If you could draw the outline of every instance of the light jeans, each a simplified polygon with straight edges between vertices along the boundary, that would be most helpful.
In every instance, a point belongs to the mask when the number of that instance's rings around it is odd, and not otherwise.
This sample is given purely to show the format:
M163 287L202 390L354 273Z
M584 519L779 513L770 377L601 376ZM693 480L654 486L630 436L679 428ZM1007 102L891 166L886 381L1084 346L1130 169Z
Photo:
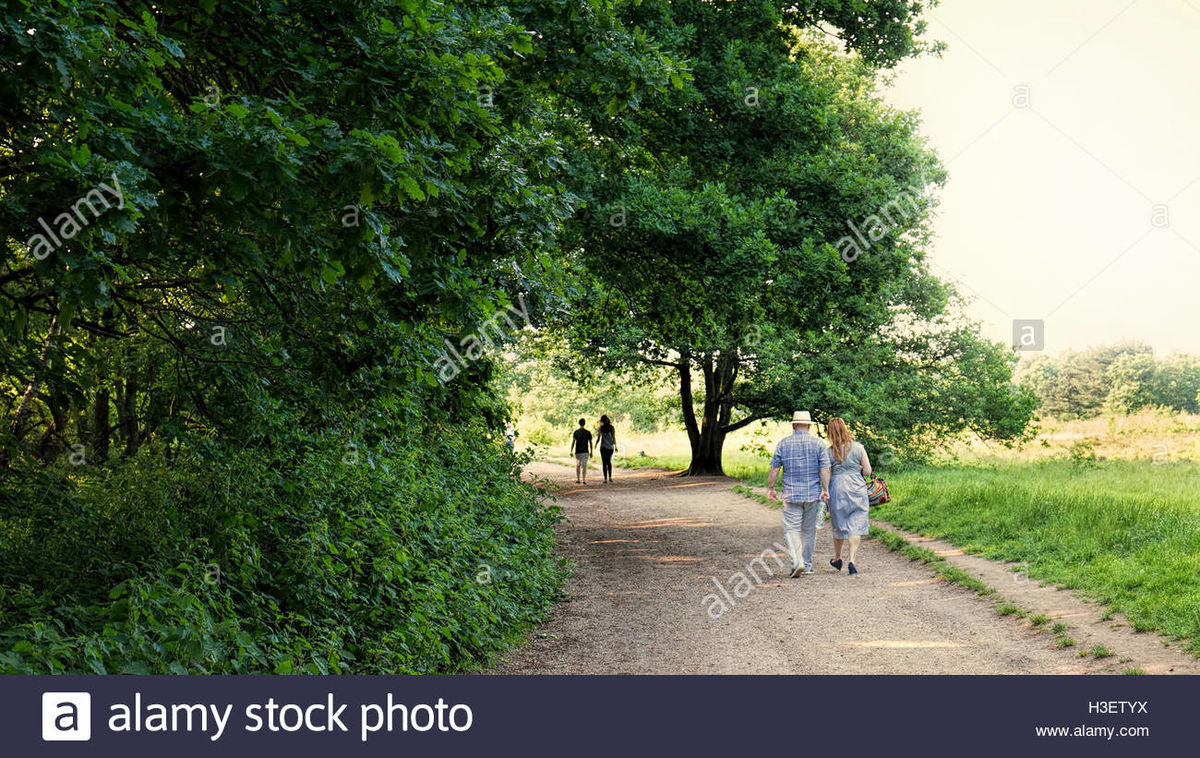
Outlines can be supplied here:
M783 516L785 535L791 555L793 568L801 563L805 569L812 568L812 563L817 525L821 503L820 499L806 502L786 502L783 507ZM796 545L797 539L801 545Z

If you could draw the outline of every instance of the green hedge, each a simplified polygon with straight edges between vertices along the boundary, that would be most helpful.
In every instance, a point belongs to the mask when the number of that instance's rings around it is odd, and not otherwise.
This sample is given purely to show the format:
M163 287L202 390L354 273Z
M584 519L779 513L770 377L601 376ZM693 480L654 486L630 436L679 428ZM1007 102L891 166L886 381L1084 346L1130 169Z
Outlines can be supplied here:
M49 470L22 477L9 473L0 485L0 669L7 673L445 673L479 667L544 616L559 593L565 569L553 552L558 509L517 476L518 459L474 429L425 428L409 431L403 443L357 447L338 439L297 439L294 445L170 458L148 453L110 467Z

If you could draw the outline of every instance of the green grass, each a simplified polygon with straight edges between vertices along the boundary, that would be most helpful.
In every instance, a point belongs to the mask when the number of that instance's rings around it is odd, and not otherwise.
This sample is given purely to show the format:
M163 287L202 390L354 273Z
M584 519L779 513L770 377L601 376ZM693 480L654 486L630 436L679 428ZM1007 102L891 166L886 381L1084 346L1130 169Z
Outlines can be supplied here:
M1112 651L1103 645L1096 645L1091 649L1090 653L1094 658L1099 659L1111 657L1115 654Z
M944 558L929 550L912 544L902 536L872 525L870 536L878 540L891 550L900 553L913 560L929 566L945 581L965 587L982 596L995 595L995 590L968 573L949 564Z
M723 456L723 467L726 475L740 480L750 485L762 487L766 486L769 461L763 457L737 450L727 450ZM664 454L666 455L628 456L613 462L619 467L632 469L647 468L660 468L670 470L684 470L690 465L690 454Z
M767 497L745 486L739 485L733 486L733 491L755 501L772 508L778 509L782 507L780 502L771 500Z
M1200 487L1200 465L1188 463L1156 465L1146 462L1108 461L1095 468L1080 468L1061 461L1038 463L916 468L887 476L895 502L872 513L904 529L944 539L966 550L996 560L1026 563L1028 576L1081 591L1127 617L1135 631L1162 631L1174 638L1187 640L1190 651L1200 653L1200 508L1195 504L1194 489Z

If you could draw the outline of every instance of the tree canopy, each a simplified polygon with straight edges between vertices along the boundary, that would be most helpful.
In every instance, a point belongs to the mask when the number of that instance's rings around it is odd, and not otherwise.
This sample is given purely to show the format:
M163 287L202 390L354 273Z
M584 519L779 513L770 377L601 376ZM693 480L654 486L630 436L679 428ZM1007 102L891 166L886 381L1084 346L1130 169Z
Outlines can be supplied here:
M198 670L449 671L486 655L546 610L561 578L552 552L554 512L515 474L511 454L478 443L497 433L507 410L489 386L495 352L466 351L452 373L442 370L449 349L497 324L502 342L516 331L497 317L518 308L534 324L564 289L558 231L575 206L564 156L578 135L569 102L589 98L620 107L681 80L686 72L600 0L469 3L410 0L200 0L74 0L52 3L15 0L0 10L0 405L6 416L0 440L0 666L20 671ZM505 582L475 582L480 562L514 572Z
M1003 441L1021 436L1029 420L1032 398L1010 387L1012 356L1003 346L978 339L974 327L952 318L952 290L930 274L923 260L933 188L944 180L944 172L919 135L915 116L884 105L876 87L878 69L920 51L920 4L867 4L879 16L846 18L841 3L792 4L680 2L631 6L625 14L692 68L688 84L652 97L616 117L618 126L579 160L591 167L581 193L590 212L579 225L579 264L587 273L560 330L580 354L608 370L668 370L677 374L682 410L693 450L692 473L720 472L724 435L760 418L788 416L793 408L811 408L820 416L851 415L861 434L901 445L966 429ZM838 33L850 55L838 51L819 32Z
M297 412L310 414L329 398L383 397L398 411L416 415L438 388L434 368L444 338L463 334L524 292L536 308L556 286L557 268L538 259L554 250L556 228L572 207L563 183L562 143L548 127L558 116L555 87L623 102L663 83L674 71L640 36L624 32L599 3L568 10L554 2L526 4L515 11L503 5L415 3L114 3L80 1L65 6L19 3L6 12L0 174L5 178L0 222L7 231L0 288L10 431L6 446L24 442L41 459L66 449L75 422L104 458L110 408L129 452L171 420L187 418L240 428L256 394L294 395ZM546 69L556 72L553 85L539 78Z

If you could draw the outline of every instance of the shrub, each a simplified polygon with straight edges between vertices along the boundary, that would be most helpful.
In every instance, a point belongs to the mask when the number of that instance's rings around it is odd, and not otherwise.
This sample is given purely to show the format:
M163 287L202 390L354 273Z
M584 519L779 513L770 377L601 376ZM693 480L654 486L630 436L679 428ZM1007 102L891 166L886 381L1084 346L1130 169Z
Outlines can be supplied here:
M425 428L408 430L405 444L349 448L341 438L295 439L294 445L166 459L152 454L86 472L46 471L5 482L0 510L0 629L0 671L11 673L442 673L478 667L544 616L556 598L564 566L553 552L558 509L519 477L514 455L485 440L480 429Z
M1077 468L1093 468L1100 464L1096 452L1095 442L1091 440L1081 440L1072 444L1068 452L1070 463Z

